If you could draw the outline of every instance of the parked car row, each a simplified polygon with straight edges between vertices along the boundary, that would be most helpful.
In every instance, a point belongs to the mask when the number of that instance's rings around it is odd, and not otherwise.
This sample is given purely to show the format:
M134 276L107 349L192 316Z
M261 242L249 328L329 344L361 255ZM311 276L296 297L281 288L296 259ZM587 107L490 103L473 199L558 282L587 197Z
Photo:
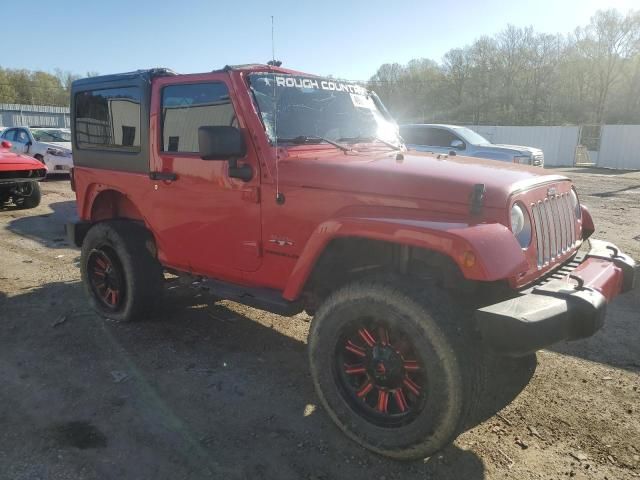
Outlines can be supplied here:
M68 173L73 165L71 142L71 130L64 128L34 127L22 126L18 127L6 128L0 135L0 141L4 140L11 143L11 151L15 153L24 154L31 156L45 165L50 173Z

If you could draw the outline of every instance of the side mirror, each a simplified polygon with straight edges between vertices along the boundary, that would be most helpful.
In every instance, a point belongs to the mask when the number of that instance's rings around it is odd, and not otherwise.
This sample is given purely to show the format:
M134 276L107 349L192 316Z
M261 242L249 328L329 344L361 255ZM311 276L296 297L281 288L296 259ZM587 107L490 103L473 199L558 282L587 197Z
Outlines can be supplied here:
M230 126L201 126L198 130L199 152L202 159L207 160L227 160L234 158L243 157L246 153L246 147L242 133L238 128Z
M465 148L465 146L464 142L458 139L456 139L451 142L450 146L455 149L461 150Z
M229 164L228 177L238 178L246 182L250 180L253 176L253 172L250 165L238 165L238 158L246 156L246 145L242 133L238 128L231 126L201 126L198 131L199 151L200 155L203 160L228 160Z

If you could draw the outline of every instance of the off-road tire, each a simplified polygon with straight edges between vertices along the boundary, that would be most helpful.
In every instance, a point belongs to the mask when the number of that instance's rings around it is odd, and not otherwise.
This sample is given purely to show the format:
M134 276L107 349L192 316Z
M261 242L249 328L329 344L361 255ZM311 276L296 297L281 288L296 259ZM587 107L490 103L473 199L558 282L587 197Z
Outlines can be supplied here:
M41 192L39 182L33 180L30 184L31 190L30 194L25 196L21 196L15 199L15 202L18 207L25 209L29 209L37 207L41 201Z
M90 304L97 313L105 318L124 322L147 318L152 316L162 297L164 280L163 269L153 254L153 239L148 230L136 222L124 220L113 220L96 224L90 228L82 244L80 264L84 288ZM89 272L88 260L93 253L102 249L114 256L121 269L124 288L122 303L117 309L111 310L105 307L92 288Z
M446 292L436 287L422 284L418 286L399 277L392 276L352 282L339 289L329 296L321 306L312 322L309 338L309 361L314 386L322 404L332 419L345 434L366 448L380 454L397 459L423 458L431 455L449 444L464 427L466 419L475 409L485 378L483 353L472 333L461 321L454 304ZM354 317L383 316L388 322L406 330L418 347L417 352L426 367L429 383L425 407L409 424L391 428L375 425L356 413L346 400L335 379L332 364L337 342L343 323Z

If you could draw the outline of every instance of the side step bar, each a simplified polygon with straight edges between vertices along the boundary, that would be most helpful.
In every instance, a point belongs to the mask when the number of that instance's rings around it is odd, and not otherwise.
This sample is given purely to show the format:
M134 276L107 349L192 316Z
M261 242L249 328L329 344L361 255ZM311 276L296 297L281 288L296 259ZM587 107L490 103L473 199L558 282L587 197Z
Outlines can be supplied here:
M200 286L215 296L280 315L285 316L292 316L300 313L303 309L300 302L292 302L282 298L280 291L263 288L254 288L227 283L212 279L205 278L200 282Z

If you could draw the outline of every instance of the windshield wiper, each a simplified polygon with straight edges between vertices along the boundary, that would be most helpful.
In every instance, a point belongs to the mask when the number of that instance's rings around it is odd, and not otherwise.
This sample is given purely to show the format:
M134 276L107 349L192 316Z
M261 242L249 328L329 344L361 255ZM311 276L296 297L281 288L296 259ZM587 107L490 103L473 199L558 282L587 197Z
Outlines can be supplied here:
M377 141L384 144L389 147L395 150L401 150L401 146L392 143L382 139L376 136L358 136L356 137L344 137L339 139L339 141L344 141L356 143L359 142L366 142Z
M323 137L315 136L310 136L302 135L292 138L278 138L278 142L281 142L297 144L308 144L319 143L324 142L334 146L339 149L346 153L352 150L351 148L329 139Z

